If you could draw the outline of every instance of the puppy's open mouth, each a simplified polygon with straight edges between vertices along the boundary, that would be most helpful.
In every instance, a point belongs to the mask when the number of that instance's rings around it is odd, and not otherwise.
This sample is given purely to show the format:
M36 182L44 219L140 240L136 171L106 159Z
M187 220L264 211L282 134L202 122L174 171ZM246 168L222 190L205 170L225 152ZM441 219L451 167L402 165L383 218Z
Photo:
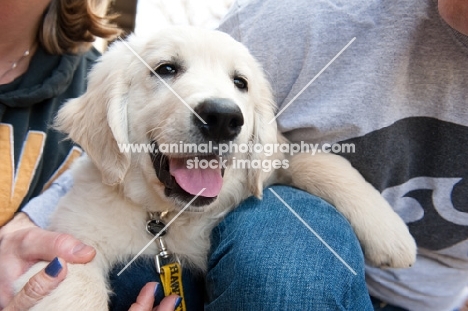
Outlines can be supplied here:
M182 157L174 157L166 155L160 152L150 154L157 178L165 185L165 195L186 202L190 202L197 194L201 193L191 204L191 206L199 207L212 203L217 197L222 188L224 169L219 165L201 165L202 161L205 163L219 163L219 158L215 155L192 156ZM201 192L204 187L206 189Z

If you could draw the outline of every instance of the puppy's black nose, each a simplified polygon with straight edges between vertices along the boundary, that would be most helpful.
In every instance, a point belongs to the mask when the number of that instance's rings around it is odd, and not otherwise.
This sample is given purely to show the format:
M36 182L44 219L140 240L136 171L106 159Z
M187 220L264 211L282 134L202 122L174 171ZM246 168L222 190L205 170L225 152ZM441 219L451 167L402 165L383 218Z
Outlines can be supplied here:
M195 107L194 111L207 123L205 124L194 115L195 120L194 121L205 138L219 142L232 140L239 134L244 123L242 112L236 104L232 100L224 98L212 98L204 101Z

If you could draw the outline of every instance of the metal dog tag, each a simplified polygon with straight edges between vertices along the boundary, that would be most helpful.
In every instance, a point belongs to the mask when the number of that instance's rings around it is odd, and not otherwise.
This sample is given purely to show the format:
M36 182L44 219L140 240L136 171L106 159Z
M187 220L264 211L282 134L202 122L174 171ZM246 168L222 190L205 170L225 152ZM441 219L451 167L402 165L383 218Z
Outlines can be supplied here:
M150 234L154 236L158 235L158 233L160 237L164 236L167 232L166 230L162 231L166 225L160 221L155 219L152 219L148 221L146 225L146 231Z

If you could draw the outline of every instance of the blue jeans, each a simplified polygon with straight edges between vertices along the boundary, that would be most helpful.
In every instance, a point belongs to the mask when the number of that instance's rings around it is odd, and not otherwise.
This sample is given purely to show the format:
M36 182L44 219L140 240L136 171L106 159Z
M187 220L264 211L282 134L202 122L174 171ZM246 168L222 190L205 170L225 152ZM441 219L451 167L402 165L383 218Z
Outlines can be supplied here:
M203 284L202 278L186 272L184 283L189 310L282 310L373 310L366 286L364 274L364 261L361 249L354 233L346 219L325 201L299 190L285 186L272 186L273 190L307 222L310 226L356 273L355 275L314 235L266 188L263 200L249 198L230 214L212 231L212 248L208 259L209 269ZM116 294L112 300L113 310L128 310L128 306L134 301L139 290L146 282L159 279L152 266L134 264L126 272L131 278L122 278L123 274L113 284ZM119 271L118 266L110 278Z

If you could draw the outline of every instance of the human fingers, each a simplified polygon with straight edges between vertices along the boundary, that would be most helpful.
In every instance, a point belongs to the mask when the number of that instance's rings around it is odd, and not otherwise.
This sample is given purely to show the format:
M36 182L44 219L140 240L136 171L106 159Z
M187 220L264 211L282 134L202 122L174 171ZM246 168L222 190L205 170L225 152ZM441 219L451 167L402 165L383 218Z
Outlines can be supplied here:
M71 263L85 263L90 261L95 255L95 250L91 247L83 243L70 235L52 232L39 228L31 221L27 215L20 212L17 216L4 226L0 228L0 260L3 254L13 254L22 260L29 260L35 262L41 260L45 260L50 261L58 256Z
M178 295L173 294L164 298L158 306L153 309L153 311L171 311L175 310L179 307L182 302L182 297L176 296Z
M148 282L142 289L135 303L131 305L129 311L172 311L176 309L180 305L182 298L176 295L171 295L163 299L160 304L153 309L155 295L159 288L159 283L153 282Z
M132 304L129 310L130 311L151 311L153 307L155 296L155 294L158 288L159 284L160 283L153 282L149 282L143 287L138 296L136 302Z
M0 309L8 304L13 297L13 289L12 285L15 280L24 273L35 263L42 260L51 261L56 257L60 257L69 262L76 263L85 263L90 261L95 255L95 250L69 235L47 231L40 228L30 221L27 215L20 213L12 220L0 229Z
M67 271L66 265L64 259L55 258L42 270L31 278L25 286L16 294L11 302L5 307L4 311L26 311L34 306L43 298L52 292L60 283L65 278Z
M14 250L18 258L23 260L35 262L41 260L49 261L56 257L62 257L66 262L75 263L86 263L92 260L96 253L94 248L83 243L69 234L59 233L46 230L36 227L14 233L5 240L6 247L10 246L10 250Z
M12 220L2 227L0 227L0 309L9 304L13 297L13 282L20 276L25 273L32 263L19 258L16 255L15 248L19 246L15 237L22 235L25 231L35 227L36 226L25 213L18 213Z

